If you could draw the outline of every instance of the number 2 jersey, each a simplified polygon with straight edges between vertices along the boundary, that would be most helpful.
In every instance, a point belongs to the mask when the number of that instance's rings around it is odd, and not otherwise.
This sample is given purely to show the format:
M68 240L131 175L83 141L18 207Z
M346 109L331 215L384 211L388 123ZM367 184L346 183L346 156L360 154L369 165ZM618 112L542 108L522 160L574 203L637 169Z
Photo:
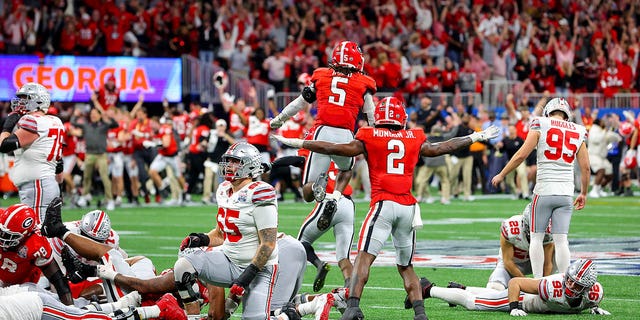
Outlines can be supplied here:
M602 285L597 281L589 290L584 292L575 299L570 299L565 295L564 278L564 273L556 274L541 278L538 289L539 291L538 295L525 295L523 302L523 307L526 312L544 313L548 312L561 313L580 313L581 311L598 305L603 298L604 293Z
M330 68L317 68L312 75L311 81L314 85L316 91L317 109L316 124L342 128L350 130L354 130L357 117L364 104L364 96L368 91L372 96L376 91L376 84L374 79L369 76L357 72L347 75L337 72Z
M64 126L60 119L50 115L30 114L22 116L17 125L18 128L37 134L38 138L29 146L15 150L16 159L15 164L10 173L10 178L17 187L26 182L40 179L49 176L55 176L55 171L56 163L62 156L62 144L64 140L65 130Z
M384 200L390 200L403 205L412 205L417 202L411 192L414 168L418 162L421 146L427 140L423 130L419 129L400 130L396 131L385 128L362 127L357 132L355 138L364 144L366 152L365 156L368 164L371 183L371 204Z
M277 207L277 203L275 190L270 184L260 181L251 182L236 192L232 192L232 182L226 181L220 184L216 193L216 197L219 208L217 215L217 226L223 232L224 238L222 249L225 255L235 264L241 267L247 267L251 262L257 251L259 244L258 229L277 228L277 215L262 217L255 216L257 207L273 205ZM278 257L277 245L270 256L266 265L277 265Z
M572 196L574 193L574 161L577 153L582 143L586 140L587 132L585 127L574 123L553 118L543 117L538 117L533 119L530 126L530 131L540 131L540 137L537 146L537 182L534 188L534 193L538 195L567 195Z

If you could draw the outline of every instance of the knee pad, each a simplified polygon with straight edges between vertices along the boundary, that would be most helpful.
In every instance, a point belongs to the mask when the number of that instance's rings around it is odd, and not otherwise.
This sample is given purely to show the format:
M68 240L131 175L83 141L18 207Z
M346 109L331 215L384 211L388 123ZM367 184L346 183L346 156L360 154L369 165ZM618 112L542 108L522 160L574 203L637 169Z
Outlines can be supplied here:
M487 282L486 288L489 289L500 291L502 291L506 289L504 285L498 282L489 282L488 284Z
M176 262L174 266L174 277L176 288L181 298L184 303L188 303L196 301L200 298L199 289L197 282L197 273L193 266L187 259L183 258L179 258Z

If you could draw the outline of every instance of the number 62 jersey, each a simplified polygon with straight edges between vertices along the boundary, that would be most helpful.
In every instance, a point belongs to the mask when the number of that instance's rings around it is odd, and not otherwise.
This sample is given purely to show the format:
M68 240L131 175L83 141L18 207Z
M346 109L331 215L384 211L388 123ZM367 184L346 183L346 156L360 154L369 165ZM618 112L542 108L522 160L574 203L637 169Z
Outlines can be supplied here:
M60 119L50 115L30 114L20 118L17 127L30 132L38 134L39 137L28 146L20 148L14 151L16 158L15 164L10 173L10 178L17 187L26 182L35 180L50 176L55 176L55 171L56 163L62 156L62 146L65 134L65 129Z
M574 192L574 162L577 153L581 145L586 140L587 132L585 127L574 123L554 118L542 117L537 117L532 120L530 127L530 131L539 131L540 135L537 146L537 182L534 188L534 193L538 195L567 195L572 196Z

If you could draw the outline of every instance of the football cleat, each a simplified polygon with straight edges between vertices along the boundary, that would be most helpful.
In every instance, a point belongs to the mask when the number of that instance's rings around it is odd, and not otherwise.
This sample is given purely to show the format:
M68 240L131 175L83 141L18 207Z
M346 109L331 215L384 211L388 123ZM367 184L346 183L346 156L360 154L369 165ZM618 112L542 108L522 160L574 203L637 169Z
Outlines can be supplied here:
M300 314L298 313L296 309L296 305L293 303L289 302L282 308L280 314L285 314L289 319L290 320L300 320L301 318Z
M328 175L325 173L321 173L318 177L312 186L312 192L313 190L314 197L317 202L321 202L325 199L326 195L326 188L328 181Z
M331 291L331 293L334 297L334 305L338 311L342 314L346 310L347 306L346 302L348 298L349 294L349 289L347 288L336 288Z
M297 305L300 304L309 302L308 297L309 294L307 293L303 293L299 294L296 294L292 300L293 303Z
M359 307L348 307L343 314L342 318L340 319L347 320L362 320L364 319L364 315Z
M451 281L449 282L448 283L447 288L456 288L464 290L466 290L466 286L456 282ZM455 307L458 305L450 303L449 302L449 307Z
M55 237L62 238L68 230L64 224L61 217L62 197L55 197L47 207L45 217L42 223L41 233L47 237L51 238Z
M336 211L337 211L337 200L333 199L325 201L323 210L317 221L317 227L319 231L323 231L329 228Z
M315 298L314 301L316 303L315 320L328 320L330 311L334 304L334 298L333 294L324 294Z
M327 274L331 268L330 266L327 262L323 262L322 266L317 270L317 274L314 280L313 287L314 292L318 292L324 287L325 279L327 275Z
M185 311L180 307L175 297L171 293L167 293L161 297L155 304L160 308L160 318L167 320L187 320L187 316Z
M434 284L426 278L422 277L421 279L420 277L420 283L422 295L422 299L426 299L430 298L430 289L436 284ZM407 309L411 309L412 307L412 303L409 299L409 296L407 295L404 302L404 308Z

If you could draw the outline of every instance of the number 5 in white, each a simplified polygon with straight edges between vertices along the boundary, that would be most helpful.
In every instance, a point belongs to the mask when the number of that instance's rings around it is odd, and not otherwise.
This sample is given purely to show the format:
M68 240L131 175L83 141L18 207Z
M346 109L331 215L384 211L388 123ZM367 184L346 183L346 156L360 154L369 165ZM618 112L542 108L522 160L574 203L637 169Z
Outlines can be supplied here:
M389 140L387 145L387 149L393 152L388 154L387 159L387 173L392 174L404 174L404 163L400 161L395 160L402 160L405 154L405 147L402 141L398 140Z
M344 106L344 105L346 98L346 91L343 89L338 87L338 83L342 83L347 84L349 80L348 78L337 77L333 77L332 80L331 87L331 91L333 95L330 95L328 99L329 103L331 103L340 106Z

